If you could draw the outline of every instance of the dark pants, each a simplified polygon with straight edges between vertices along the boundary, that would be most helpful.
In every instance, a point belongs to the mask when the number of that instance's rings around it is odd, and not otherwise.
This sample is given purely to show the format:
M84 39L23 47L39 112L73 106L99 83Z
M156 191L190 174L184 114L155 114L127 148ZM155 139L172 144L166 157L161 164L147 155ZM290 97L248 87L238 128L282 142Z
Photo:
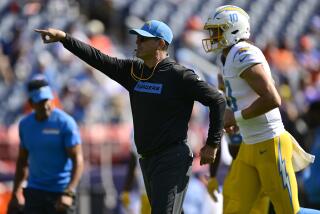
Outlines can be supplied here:
M73 202L73 206L69 208L65 211L64 212L60 212L56 211L55 206L56 203L58 199L61 195L61 193L50 192L46 191L38 190L39 189L26 188L23 192L25 199L25 204L24 213L27 214L74 214L75 212L75 201Z
M171 146L163 151L146 158L140 158L139 160L141 167L148 197L151 204L152 214L180 214L182 211L182 206L191 173L192 161L193 160L192 153L187 144L181 142L181 143Z

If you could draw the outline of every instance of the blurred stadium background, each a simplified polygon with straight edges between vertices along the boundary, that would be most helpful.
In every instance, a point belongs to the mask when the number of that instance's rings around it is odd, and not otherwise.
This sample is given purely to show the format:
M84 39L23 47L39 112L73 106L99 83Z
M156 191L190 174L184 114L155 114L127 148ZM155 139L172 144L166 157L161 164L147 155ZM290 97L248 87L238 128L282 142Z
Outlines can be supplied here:
M217 84L217 75L216 59L202 50L201 40L207 35L201 29L208 16L216 7L226 4L233 4L241 7L247 11L251 17L252 39L264 52L270 64L279 91L283 100L281 111L286 128L292 133L306 150L320 153L320 134L317 139L311 134L315 130L320 133L319 106L320 98L320 0L235 0L89 0L0 0L0 7L0 214L4 213L12 185L19 142L17 131L17 125L22 116L30 110L25 91L26 81L37 75L43 75L48 79L56 94L55 102L57 106L62 108L76 119L81 128L85 157L85 172L79 188L79 213L122 213L118 197L122 187L130 150L131 116L127 92L116 83L86 65L62 48L61 44L43 45L38 35L32 29L52 27L63 29L75 37L96 47L105 53L122 58L134 56L135 37L128 35L128 28L139 27L145 20L158 19L167 22L174 32L174 42L170 50L171 56L184 65L194 68L196 72L212 84ZM203 141L207 129L206 110L196 104L191 127L190 138L196 154ZM299 173L298 177L301 189L310 172ZM306 194L301 194L301 204L307 203ZM312 143L318 143L316 151ZM200 170L195 165L195 172ZM320 179L316 185L320 186Z

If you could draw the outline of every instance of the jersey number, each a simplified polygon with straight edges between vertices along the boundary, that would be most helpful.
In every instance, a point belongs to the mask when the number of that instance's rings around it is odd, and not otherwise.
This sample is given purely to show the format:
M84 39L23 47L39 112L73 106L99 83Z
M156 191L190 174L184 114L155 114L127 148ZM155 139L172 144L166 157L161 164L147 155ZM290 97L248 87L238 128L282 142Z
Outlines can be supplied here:
M232 96L232 91L230 83L228 80L225 80L225 84L227 95L227 100L228 104L232 109L234 112L238 110L238 107L236 102L236 98Z
M232 23L234 22L238 22L238 15L234 13L235 14L230 14L229 16Z

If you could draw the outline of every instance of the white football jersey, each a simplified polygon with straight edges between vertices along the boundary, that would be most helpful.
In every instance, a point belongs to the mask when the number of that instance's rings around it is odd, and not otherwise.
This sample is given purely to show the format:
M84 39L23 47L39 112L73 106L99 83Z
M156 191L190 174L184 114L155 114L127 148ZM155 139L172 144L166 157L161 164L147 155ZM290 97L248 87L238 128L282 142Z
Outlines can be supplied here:
M224 78L227 98L234 112L239 110L243 110L256 100L258 97L257 93L251 88L245 80L240 77L241 73L254 64L262 64L265 70L271 77L271 72L268 64L261 50L252 44L245 42L239 42L231 48L226 58L226 60L221 70ZM237 121L244 143L252 144L264 141L276 137L285 130L281 119L280 110L277 108L257 117L245 120Z

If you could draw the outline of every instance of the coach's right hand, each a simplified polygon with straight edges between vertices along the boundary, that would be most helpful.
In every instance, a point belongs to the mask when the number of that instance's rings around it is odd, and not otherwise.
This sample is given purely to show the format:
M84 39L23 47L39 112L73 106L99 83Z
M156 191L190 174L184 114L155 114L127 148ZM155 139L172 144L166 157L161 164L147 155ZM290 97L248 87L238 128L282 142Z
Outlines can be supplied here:
M44 43L50 43L57 42L62 40L66 37L66 33L63 31L56 29L50 28L48 29L35 29L34 31L41 34L41 37Z

